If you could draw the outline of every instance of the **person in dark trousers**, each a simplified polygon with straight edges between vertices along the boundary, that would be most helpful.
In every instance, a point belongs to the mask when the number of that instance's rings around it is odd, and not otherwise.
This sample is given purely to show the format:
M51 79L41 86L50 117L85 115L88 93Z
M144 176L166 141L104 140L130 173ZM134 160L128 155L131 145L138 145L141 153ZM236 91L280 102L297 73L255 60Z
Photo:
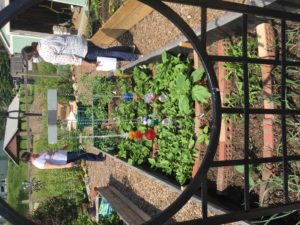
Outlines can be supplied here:
M109 48L102 48L93 44L93 43L80 36L76 35L52 35L42 39L38 42L32 42L31 46L27 46L23 48L21 52L25 60L40 61L39 58L47 62L52 64L63 65L80 65L86 67L93 67L97 66L101 62L97 62L97 57L104 57L115 58L120 61L133 61L138 59L138 55L134 54L135 46L117 46Z
M70 168L74 166L74 162L78 160L95 161L103 161L107 158L101 153L98 154L98 155L82 151L74 152L70 152L63 150L58 150L56 151L48 151L37 154L28 152L24 152L21 156L21 160L26 163L29 162L33 164L36 167L40 169L51 169Z

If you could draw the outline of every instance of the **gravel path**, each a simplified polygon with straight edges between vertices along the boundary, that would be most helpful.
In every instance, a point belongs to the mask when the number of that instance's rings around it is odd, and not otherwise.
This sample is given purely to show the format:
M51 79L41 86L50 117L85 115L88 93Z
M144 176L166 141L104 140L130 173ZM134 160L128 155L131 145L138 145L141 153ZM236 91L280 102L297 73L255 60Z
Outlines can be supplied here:
M129 167L122 163L118 160L108 155L106 161L99 163L87 162L88 173L90 180L90 186L93 190L94 187L103 187L109 184L112 185L133 202L140 208L149 215L152 216L165 208L178 197L178 193L167 185L160 182L155 179L145 175L136 170ZM188 202L174 217L175 220L180 221L188 219L192 219L199 218L201 212L198 204L194 202ZM87 149L92 152L98 152L91 147Z
M170 42L182 36L182 33L167 19L162 15L156 11L155 11L145 18L138 24L119 38L113 45L122 44L135 44L141 53L145 55L164 46ZM169 6L176 12L194 29L199 28L200 26L200 17L201 13L199 8L191 6L185 6L177 4L172 3L168 3ZM225 14L225 11L215 10L208 9L207 14L207 20L211 21ZM248 3L250 0L228 0L229 2Z

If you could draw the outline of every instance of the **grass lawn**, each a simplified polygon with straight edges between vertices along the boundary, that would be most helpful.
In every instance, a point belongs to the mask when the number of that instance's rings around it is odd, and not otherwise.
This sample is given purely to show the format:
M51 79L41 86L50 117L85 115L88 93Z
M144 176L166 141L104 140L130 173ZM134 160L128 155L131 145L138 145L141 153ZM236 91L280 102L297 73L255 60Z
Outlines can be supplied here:
M83 180L84 175L82 170L79 164L76 168L70 169L65 169L43 170L32 167L32 177L41 184L40 190L34 190L32 196L33 202L40 202L47 199L51 198L55 196L67 196L70 198L75 199L76 202L81 202L85 197L85 186ZM33 152L39 153L48 150L53 150L62 149L63 146L67 145L69 146L68 150L77 150L77 141L69 142L65 140L59 140L57 145L48 145L47 135L44 135L34 141Z
M29 209L29 208L27 204L22 204L21 201L27 199L28 199L28 194L23 192L22 187L22 182L26 180L28 180L28 168L27 164L22 163L18 166L16 166L10 159L8 163L7 184L7 188L8 192L7 201L10 205L20 213L24 215L28 213Z

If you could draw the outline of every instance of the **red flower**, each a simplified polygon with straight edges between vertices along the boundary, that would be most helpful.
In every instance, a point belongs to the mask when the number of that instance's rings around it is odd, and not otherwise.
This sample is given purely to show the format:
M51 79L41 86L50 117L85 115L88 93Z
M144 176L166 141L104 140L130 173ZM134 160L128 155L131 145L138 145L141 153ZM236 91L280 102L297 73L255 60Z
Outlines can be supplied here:
M142 132L140 131L135 131L134 134L134 136L136 140L140 140L142 137Z
M154 140L156 137L156 132L152 129L148 130L147 130L144 135L146 138L146 139L150 140Z

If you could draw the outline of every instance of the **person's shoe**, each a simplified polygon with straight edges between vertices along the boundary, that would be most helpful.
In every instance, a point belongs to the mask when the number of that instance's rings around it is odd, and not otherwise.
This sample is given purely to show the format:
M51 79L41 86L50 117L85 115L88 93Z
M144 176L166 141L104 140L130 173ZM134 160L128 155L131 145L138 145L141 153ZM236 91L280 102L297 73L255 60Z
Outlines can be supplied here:
M135 53L136 49L136 44L135 46L134 44L130 46L132 50L132 53Z
M79 144L78 148L80 149L78 150L85 151L84 147L82 146L84 145Z
M97 156L98 161L102 161L106 160L106 155L104 155L101 151Z

